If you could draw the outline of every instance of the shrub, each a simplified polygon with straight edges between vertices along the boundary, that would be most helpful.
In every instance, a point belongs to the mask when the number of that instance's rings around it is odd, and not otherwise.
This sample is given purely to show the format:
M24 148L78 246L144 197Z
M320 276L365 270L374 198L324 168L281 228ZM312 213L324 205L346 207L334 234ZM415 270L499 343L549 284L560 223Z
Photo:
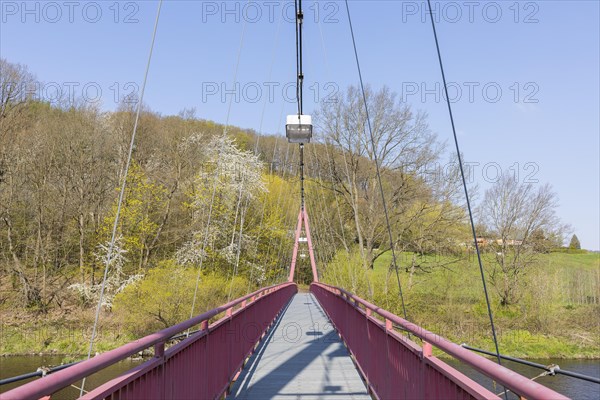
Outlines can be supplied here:
M177 265L174 261L168 260L153 269L140 281L128 287L116 296L114 303L114 311L117 316L124 324L127 331L138 337L183 321L189 318L196 285L197 275L197 269ZM214 272L210 273L201 273L195 305L194 315L204 312L227 302L231 290L231 300L239 297L247 292L247 281L237 276L234 281Z

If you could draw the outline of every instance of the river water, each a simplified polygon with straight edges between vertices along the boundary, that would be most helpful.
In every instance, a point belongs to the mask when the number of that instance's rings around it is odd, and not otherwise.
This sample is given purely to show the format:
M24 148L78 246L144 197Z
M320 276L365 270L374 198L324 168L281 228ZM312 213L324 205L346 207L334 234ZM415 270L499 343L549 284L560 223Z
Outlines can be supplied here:
M36 371L40 367L51 367L61 365L62 356L10 356L8 357L0 357L0 379L3 379ZM140 362L127 359L120 362L87 378L86 379L85 389L89 390L97 387L103 383L136 366ZM65 400L78 398L80 391L76 387L71 387L62 390L52 396L52 400ZM16 383L14 383L0 386L0 394L24 383L42 378L34 378ZM81 382L77 382L76 385L80 386Z
M576 400L600 400L600 385L560 375L546 376L540 378L536 381L556 391ZM41 366L53 366L60 365L62 357L52 356L15 356L11 357L0 357L0 379L6 378L35 371ZM600 360L530 360L545 365L558 364L561 369L596 377L600 377ZM86 389L91 389L129 369L139 364L139 361L125 360L88 378L86 382ZM502 392L502 388L493 384L489 379L467 367L462 366L452 361L447 362L468 376L496 393ZM514 370L527 377L535 377L543 371L511 362L504 362L505 366ZM53 400L73 399L78 396L79 390L72 388L68 388L52 396ZM0 393L15 387L24 382L0 386Z
M535 381L554 390L559 393L576 400L600 400L600 384L598 384L562 375L556 375L554 376L542 376ZM563 359L559 360L545 359L533 359L529 361L544 365L557 365L563 370L574 372L598 378L600 378L600 360L577 360ZM505 390L500 386L496 385L488 378L469 367L466 367L453 360L444 360L455 368L491 391L498 394ZM515 371L524 376L531 378L535 377L545 371L509 361L503 361L503 366ZM516 396L509 396L509 399L516 399Z

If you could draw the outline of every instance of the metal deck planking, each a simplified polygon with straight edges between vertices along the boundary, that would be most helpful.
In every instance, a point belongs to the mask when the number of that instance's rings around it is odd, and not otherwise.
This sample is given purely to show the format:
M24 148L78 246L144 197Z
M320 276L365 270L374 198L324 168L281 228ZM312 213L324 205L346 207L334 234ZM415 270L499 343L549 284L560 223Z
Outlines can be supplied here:
M299 292L292 300L283 314L249 360L232 388L228 399L252 400L277 399L346 399L371 400L366 387L349 354L329 320L312 294Z

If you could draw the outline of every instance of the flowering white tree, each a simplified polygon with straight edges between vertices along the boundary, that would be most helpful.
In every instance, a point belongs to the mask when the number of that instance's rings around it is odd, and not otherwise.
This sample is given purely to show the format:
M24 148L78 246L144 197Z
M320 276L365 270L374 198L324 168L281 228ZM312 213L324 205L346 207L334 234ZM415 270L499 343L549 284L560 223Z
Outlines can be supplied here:
M94 254L95 258L104 266L109 265L109 269L106 281L101 305L107 309L111 310L114 297L128 286L138 281L143 278L142 274L127 276L123 271L123 267L127 260L125 257L126 250L122 247L122 238L121 236L116 239L112 252L109 259L110 242L98 245L98 249ZM78 283L69 286L69 289L76 291L85 302L97 302L100 296L102 287L102 282L92 285L85 283Z
M255 239L243 233L244 216L249 203L267 190L262 174L263 165L258 156L251 152L240 149L232 138L222 135L212 139L206 148L208 162L198 174L195 181L196 188L191 202L194 220L199 228L192 233L192 238L181 247L176 254L177 260L182 264L200 265L209 252L214 252L231 264L237 264L241 248L250 248Z

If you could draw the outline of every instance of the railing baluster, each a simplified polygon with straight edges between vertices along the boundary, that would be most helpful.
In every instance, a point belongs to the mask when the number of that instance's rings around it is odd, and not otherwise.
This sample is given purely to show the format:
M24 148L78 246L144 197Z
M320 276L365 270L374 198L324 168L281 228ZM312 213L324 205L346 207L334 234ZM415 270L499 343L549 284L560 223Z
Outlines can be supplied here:
M523 394L530 400L551 398L564 400L566 397L471 352L451 342L370 303L342 289L319 283L312 283L311 290L346 343L375 397L383 399L392 398L429 398L450 397L489 399L500 399L497 395L489 391L432 355L433 345L465 364L470 366L517 393ZM404 334L397 331L393 326L397 326L417 338L424 340L421 348ZM365 310L366 318L358 318L360 312L363 306ZM356 338L363 331L367 337ZM364 331L359 324L367 324Z
M155 333L57 372L43 379L34 381L2 394L3 398L44 398L82 379L142 351L154 347L155 357L86 394L82 399L103 398L146 398L151 395L160 398L219 398L226 392L229 383L255 345L269 325L268 321L274 320L287 301L298 291L295 283L286 283L256 291L184 322ZM254 324L263 330L257 337L250 338L227 336L227 328L233 327L240 335L248 324ZM201 331L164 350L170 338L199 325ZM211 319L224 313L226 315L210 325ZM233 312L235 307L239 307L238 312ZM253 312L247 312L247 308L252 308Z
M165 349L165 342L159 342L154 345L154 348L155 358L162 358L164 357Z
M432 346L430 343L423 341L422 348L422 353L423 357L431 357L432 355Z

